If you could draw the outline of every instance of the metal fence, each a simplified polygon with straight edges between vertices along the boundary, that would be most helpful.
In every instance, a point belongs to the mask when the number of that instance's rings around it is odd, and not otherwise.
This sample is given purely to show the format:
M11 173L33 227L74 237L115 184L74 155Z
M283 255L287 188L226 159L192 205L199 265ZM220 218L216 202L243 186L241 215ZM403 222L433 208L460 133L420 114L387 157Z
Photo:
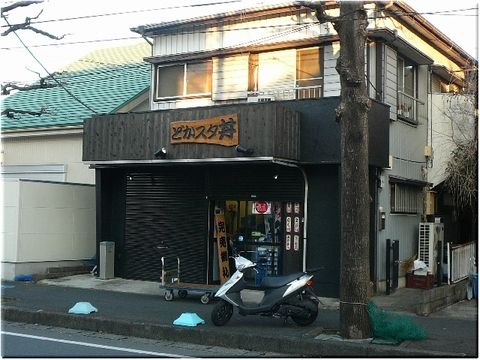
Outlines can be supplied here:
M458 282L468 277L470 273L473 273L476 259L476 242L471 242L465 244L457 245L450 247L450 244L447 244L448 264L448 268L451 272L448 274L449 282L454 283Z

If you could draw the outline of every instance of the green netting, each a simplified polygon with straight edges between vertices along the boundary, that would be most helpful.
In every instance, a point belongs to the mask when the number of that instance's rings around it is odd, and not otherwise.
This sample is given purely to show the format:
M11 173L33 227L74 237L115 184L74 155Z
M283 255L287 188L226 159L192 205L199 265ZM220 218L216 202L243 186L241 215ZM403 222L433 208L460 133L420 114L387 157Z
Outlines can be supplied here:
M391 311L386 311L377 306L372 300L366 307L371 321L372 330L374 339L380 339L399 343L405 340L422 340L427 338L427 330L415 324L412 320L412 316L408 315L400 315Z

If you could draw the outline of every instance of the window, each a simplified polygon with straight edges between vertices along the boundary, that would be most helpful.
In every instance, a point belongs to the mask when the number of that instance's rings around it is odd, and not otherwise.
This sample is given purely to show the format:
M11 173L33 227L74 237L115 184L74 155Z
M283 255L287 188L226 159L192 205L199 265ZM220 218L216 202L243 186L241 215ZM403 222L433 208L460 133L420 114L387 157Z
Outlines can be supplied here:
M322 87L323 81L321 65L321 51L319 47L297 50L296 61L296 85L299 90L297 90L297 98L301 99L304 98L317 98L322 96Z
M416 84L417 66L411 61L400 58L397 59L397 79L398 101L397 108L398 116L403 119L412 121L416 121Z
M391 213L415 214L419 212L419 207L421 199L421 192L419 189L419 187L405 184L397 183L392 183L391 186L390 200L391 208Z
M194 96L207 96L211 94L212 82L212 64L209 60L208 62L194 63L184 64L165 67L161 66L157 67L156 92L156 99L165 98L187 97Z

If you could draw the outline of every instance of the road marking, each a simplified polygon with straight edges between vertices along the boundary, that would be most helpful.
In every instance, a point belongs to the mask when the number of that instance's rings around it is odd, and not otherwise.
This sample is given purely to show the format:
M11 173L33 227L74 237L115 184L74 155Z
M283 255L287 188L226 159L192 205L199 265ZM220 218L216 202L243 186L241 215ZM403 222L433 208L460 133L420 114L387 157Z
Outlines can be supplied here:
M170 357L185 358L190 358L189 356L173 354L148 351L126 348L104 345L95 344L84 342L75 341L59 339L45 337L26 334L16 333L5 331L1 331L1 334L34 339L61 343L91 347L111 350L128 352L138 354L156 356Z

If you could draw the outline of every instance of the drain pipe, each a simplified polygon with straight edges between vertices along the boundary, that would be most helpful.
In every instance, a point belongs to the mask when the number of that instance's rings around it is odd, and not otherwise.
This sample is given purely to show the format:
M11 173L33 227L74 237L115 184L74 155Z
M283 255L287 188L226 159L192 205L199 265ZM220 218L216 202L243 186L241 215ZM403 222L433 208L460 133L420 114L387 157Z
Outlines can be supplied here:
M272 162L280 165L294 167L301 171L304 179L304 209L303 240L303 248L302 267L302 271L306 273L306 268L307 246L307 218L308 190L308 179L304 169L296 164L282 161L274 159Z

